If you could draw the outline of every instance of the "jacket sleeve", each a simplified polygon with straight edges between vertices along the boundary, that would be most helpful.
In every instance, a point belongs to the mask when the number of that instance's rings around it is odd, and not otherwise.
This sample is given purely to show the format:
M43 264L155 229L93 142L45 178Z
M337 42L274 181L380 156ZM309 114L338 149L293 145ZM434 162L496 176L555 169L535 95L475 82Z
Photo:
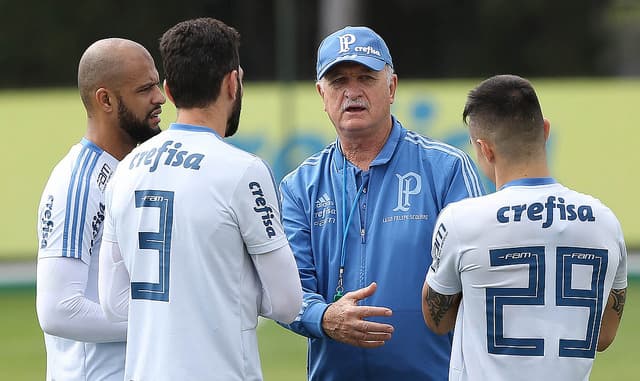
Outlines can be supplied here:
M472 160L466 153L459 151L459 154L454 156L455 157L451 171L451 180L445 194L442 208L450 203L471 197L476 197L484 195L485 193L481 180L476 167Z
M279 323L283 326L301 335L311 338L322 338L326 336L322 328L322 317L329 304L325 300L323 296L318 293L318 282L312 249L311 230L309 223L310 219L304 206L285 179L280 186L282 201L282 215L284 228L295 258L302 285L303 297L300 311L294 321L289 324Z

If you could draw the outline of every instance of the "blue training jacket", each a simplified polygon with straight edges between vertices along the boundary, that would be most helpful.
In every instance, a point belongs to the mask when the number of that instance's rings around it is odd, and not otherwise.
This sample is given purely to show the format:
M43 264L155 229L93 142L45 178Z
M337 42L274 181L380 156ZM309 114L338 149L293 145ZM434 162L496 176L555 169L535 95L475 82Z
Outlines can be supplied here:
M468 156L458 149L407 130L393 117L393 127L386 144L365 172L346 162L346 205L342 205L344 188L344 158L336 141L309 158L283 179L281 184L283 224L296 259L304 293L303 307L295 322L285 327L309 338L308 359L309 379L322 381L341 380L447 380L452 336L433 334L424 323L421 308L421 291L431 258L431 238L437 215L447 204L464 198L479 196L483 191L474 165ZM374 280L378 286L376 293L360 303L368 305L390 307L393 311L393 317L371 319L394 325L392 339L379 348L365 349L337 342L329 338L321 328L322 315L335 295L340 265L344 224L361 185L362 189L348 229L344 265L344 292L368 286Z

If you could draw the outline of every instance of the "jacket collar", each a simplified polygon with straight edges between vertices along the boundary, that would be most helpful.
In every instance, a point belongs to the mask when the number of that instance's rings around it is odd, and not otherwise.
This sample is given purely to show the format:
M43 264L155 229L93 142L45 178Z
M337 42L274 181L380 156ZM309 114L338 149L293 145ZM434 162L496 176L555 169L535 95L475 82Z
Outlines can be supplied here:
M387 164L391 160L396 149L400 141L406 134L406 130L396 118L392 115L392 129L382 149L370 164L370 167ZM338 171L341 171L344 163L344 156L341 150L340 139L337 137L335 144L336 148L333 160L335 166Z

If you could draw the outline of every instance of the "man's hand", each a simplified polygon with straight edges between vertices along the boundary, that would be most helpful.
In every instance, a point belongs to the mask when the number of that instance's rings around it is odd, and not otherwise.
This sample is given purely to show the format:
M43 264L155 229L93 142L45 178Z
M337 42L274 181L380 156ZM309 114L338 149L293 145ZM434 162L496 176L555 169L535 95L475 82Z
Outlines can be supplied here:
M373 322L365 320L363 318L374 316L381 316L388 317L392 315L392 310L385 307L361 306L357 305L358 301L374 294L377 288L376 282L372 282L369 286L347 293L337 301L330 305L325 312L322 321L322 327L326 334L334 340L359 347L372 348L382 346L385 342L391 338L394 329L392 325Z

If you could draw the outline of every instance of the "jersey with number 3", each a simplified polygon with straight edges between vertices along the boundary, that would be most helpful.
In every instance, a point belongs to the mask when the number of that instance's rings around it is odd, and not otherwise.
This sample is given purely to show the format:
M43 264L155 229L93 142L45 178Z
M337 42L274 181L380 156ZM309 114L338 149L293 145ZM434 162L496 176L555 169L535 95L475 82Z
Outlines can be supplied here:
M451 204L440 214L433 237L433 262L427 276L428 285L440 294L450 295L462 292L463 296L456 321L450 369L450 380L588 380L595 355L603 312L611 289L622 289L627 287L626 250L620 225L612 211L595 198L573 191L548 178L518 180L508 183L496 193Z
M262 378L257 345L256 329L261 293L261 285L250 256L264 254L288 245L280 221L279 203L270 169L261 159L226 143L209 128L173 123L170 128L136 148L122 161L107 190L107 210L104 239L117 242L131 279L131 291L125 380L257 380Z

